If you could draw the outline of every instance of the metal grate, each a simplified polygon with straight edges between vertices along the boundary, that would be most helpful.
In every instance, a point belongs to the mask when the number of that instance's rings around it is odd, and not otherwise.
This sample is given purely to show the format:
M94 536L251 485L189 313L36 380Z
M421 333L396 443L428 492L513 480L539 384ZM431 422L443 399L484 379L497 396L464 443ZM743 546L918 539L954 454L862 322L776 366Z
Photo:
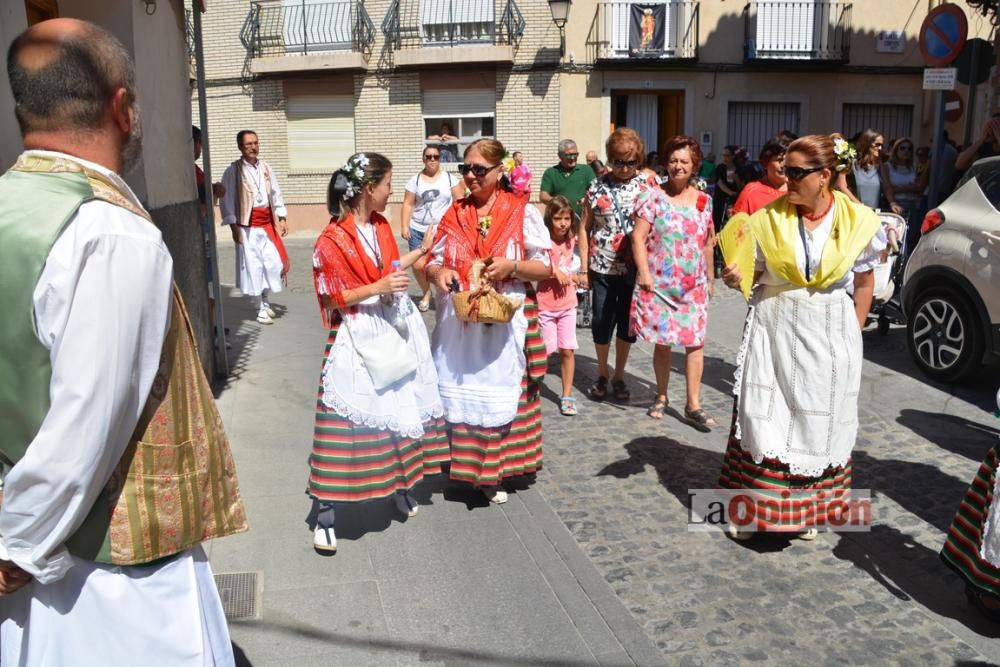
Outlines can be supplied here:
M262 595L262 588L259 584L262 580L262 572L237 572L231 573L216 574L214 578L223 606L227 620L235 620L256 619L260 618Z
M888 152L889 142L902 137L911 137L913 132L914 106L909 104L844 104L843 111L843 127L842 132L847 139L869 128L881 133L886 141L886 152Z
M800 126L800 105L796 102L730 102L728 108L727 144L732 144L744 147L748 151L750 160L756 160L761 149L766 142L777 135L782 130L789 130L798 135Z

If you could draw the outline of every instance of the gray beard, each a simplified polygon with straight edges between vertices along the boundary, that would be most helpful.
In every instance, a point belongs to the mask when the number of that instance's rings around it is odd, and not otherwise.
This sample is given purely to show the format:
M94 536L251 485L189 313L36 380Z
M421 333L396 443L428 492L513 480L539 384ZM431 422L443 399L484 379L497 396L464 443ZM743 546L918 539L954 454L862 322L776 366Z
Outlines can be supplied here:
M140 110L137 102L133 107L135 122L122 148L123 173L128 174L137 166L142 152L142 131Z

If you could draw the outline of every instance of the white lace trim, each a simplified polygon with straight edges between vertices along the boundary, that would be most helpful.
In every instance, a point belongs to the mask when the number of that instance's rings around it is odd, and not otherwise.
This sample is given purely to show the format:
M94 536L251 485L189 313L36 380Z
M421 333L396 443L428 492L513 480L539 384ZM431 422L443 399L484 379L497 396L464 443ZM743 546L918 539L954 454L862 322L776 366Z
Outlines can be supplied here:
M356 408L340 397L334 390L326 388L325 383L322 401L324 405L354 423L359 425L384 431L388 430L410 438L421 438L424 434L423 425L429 421L444 416L444 406L439 402L421 410L419 416L420 421L413 423L401 423L396 416L378 415Z
M488 428L494 428L503 426L512 423L516 417L516 410L513 416L507 414L487 413L475 412L459 410L449 410L446 417L448 422L453 423L459 423Z
M789 471L792 475L805 477L816 478L821 477L826 470L831 467L845 467L851 456L849 455L840 461L832 461L825 463L818 467L803 467L792 461L788 460L787 451L774 450L768 449L757 455L753 455L754 462L758 465L762 463L765 458L777 460L786 465Z
M744 366L749 346L751 331L754 318L754 306L750 303L745 320L743 332L740 345L736 359L736 365L733 378L733 394L736 399L736 408L738 416L740 388L744 370ZM738 417L735 421L735 430L734 437L740 440L742 436Z

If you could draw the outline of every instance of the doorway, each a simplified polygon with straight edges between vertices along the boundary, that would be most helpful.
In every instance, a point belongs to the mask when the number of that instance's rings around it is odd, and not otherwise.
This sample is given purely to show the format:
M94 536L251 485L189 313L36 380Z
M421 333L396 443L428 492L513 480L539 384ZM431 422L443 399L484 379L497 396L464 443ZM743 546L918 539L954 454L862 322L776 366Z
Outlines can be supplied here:
M646 152L660 151L666 140L683 132L684 122L684 90L655 91L643 90L614 90L611 94L611 131L618 127L630 127L638 132L646 145Z

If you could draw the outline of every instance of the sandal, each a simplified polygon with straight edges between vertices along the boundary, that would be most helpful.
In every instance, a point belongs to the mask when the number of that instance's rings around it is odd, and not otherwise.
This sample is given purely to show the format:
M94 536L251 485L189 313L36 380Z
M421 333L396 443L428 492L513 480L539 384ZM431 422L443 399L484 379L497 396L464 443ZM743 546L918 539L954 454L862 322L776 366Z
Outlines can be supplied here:
M576 406L576 401L575 397L569 396L563 396L560 401L560 411L563 416L574 416L578 414L578 410Z
M652 406L647 411L647 416L657 420L661 420L669 403L668 399L663 399L657 398Z
M627 402L630 398L630 392L627 388L624 380L616 380L612 382L614 400L621 402Z
M418 311L423 312L428 312L430 305L430 294L429 292L423 296L417 305Z
M599 377L596 382L588 391L588 396L595 401L604 401L607 397L607 389L608 379L605 377Z
M716 425L717 423L705 410L700 408L696 410L691 410L685 407L685 419L693 425L700 427L708 427Z

